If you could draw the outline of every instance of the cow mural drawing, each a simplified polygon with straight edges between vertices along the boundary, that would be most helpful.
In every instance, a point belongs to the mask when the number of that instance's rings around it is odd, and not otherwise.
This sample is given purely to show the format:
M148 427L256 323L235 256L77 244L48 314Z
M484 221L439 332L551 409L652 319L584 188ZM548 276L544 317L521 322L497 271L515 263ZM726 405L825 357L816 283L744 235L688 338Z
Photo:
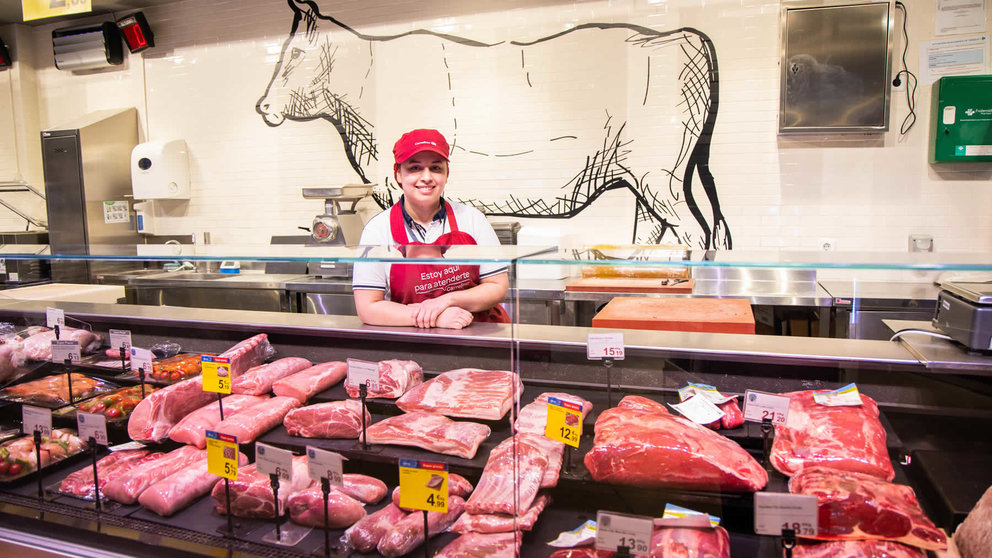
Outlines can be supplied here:
M627 225L634 244L679 243L706 249L731 249L732 240L709 165L711 142L718 110L718 77L715 47L705 34L689 27L663 32L629 23L586 23L540 38L486 41L421 29L395 34L367 35L321 12L315 1L287 0L293 12L292 27L270 81L255 108L269 126L279 126L285 121L329 121L341 136L344 155L360 181L377 184L373 199L385 210L399 193L392 176L391 142L409 128L436 127L449 138L460 195L453 197L490 215L532 219L569 219L587 210L598 200L630 218L627 224L611 222L611 231Z

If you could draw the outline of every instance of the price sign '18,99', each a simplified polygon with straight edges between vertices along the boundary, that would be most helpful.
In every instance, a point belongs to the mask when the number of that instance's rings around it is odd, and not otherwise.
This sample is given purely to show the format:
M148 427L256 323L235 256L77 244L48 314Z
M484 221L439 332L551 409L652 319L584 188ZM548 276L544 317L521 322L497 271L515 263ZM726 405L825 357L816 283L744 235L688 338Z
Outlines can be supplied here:
M208 465L208 472L215 475L232 480L237 480L238 464L238 445L236 437L230 435L207 430L205 434Z

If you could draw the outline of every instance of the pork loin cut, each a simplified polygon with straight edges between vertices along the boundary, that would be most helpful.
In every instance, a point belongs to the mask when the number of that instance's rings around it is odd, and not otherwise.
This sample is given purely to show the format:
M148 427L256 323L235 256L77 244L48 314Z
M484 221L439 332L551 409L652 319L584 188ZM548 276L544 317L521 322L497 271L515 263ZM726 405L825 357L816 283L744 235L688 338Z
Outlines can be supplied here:
M311 367L312 363L307 359L295 357L286 357L270 363L257 366L246 371L231 382L231 394L256 395L264 395L270 392L274 383L283 378Z
M300 525L315 527L321 527L325 525L324 521L325 509L322 490L320 486L312 486L293 494L286 500L291 520ZM327 509L327 527L335 529L345 528L351 526L366 515L365 510L362 503L334 487L328 493Z
M232 380L237 378L243 373L250 369L260 365L275 352L270 345L266 334L262 333L241 341L218 356L230 359L230 376Z
M594 447L585 455L584 463L596 481L646 487L672 487L731 492L754 492L764 487L768 480L767 473L753 457L731 440L707 428L667 412L662 405L640 396L626 396L616 408L607 409L599 416L595 425Z
M523 389L517 374L506 371L492 371L466 368L445 372L410 390L397 401L397 406L407 412L420 411L440 414L451 417L473 418L487 420L498 420L503 417L512 405L515 392L518 398Z
M917 548L892 541L876 540L861 540L857 541L836 541L816 543L806 542L796 545L793 551L793 558L926 558L926 553Z
M804 467L816 465L826 465L835 469L867 474L890 482L894 477L894 471L887 451L885 431L879 419L879 410L874 400L861 393L862 406L827 406L816 403L811 390L783 394L790 397L789 413L786 424L776 426L774 439L769 460L777 470L790 477Z
M413 513L406 516L394 524L382 538L377 545L378 552L388 558L405 555L424 543L425 538L424 531L424 522L422 513ZM447 513L429 512L427 525L428 537L442 533L450 527L464 510L465 502L460 496L449 496Z
M144 449L113 452L99 460L97 464L99 487L101 492L111 478L115 477L127 470L129 465L133 466L149 455L149 450ZM93 468L89 465L70 474L60 483L59 492L85 499L95 499ZM164 455L159 452L156 456L160 457Z
M137 441L159 441L167 437L170 431L180 420L193 411L208 404L217 396L213 393L202 391L202 377L198 376L172 385L151 393L136 405L128 421L128 433L131 439Z
M54 330L47 330L27 337L19 347L24 359L31 361L47 361L52 359L51 342L56 339ZM75 340L79 342L81 352L89 353L97 350L102 342L101 337L89 330L60 326L60 340Z
M491 431L489 427L481 424L465 421L453 421L439 414L424 412L408 412L402 415L387 418L368 427L367 432L368 443L373 444L400 445L417 447L438 453L469 459L473 459L479 446L489 435Z
M848 539L881 539L895 541L930 550L945 550L947 546L945 535L923 514L912 488L884 481L871 475L838 470L820 466L805 467L789 480L789 491L796 494L817 496L819 525L817 539L825 540Z
M540 395L531 403L521 408L515 426L517 432L533 434L541 436L545 436L548 412L548 398L553 397L583 406L582 407L583 416L587 415L594 408L592 403L580 397L565 393L551 392L545 392Z
M337 488L349 496L367 504L373 504L379 502L388 493L388 488L385 483L376 478L360 474L342 474L343 486Z
M539 494L526 512L517 516L506 514L476 514L466 513L462 514L452 527L451 530L458 533L502 533L511 532L515 530L530 531L545 508L550 503L551 499L547 494Z
M334 438L353 439L360 437L362 425L362 405L360 401L349 400L321 403L292 410L286 416L283 422L290 435L311 438L336 439ZM365 426L371 425L371 416L366 409L365 414Z
M375 549L384 536L397 524L409 514L391 503L380 510L361 519L346 531L342 538L347 547L362 553L367 553Z
M521 538L519 534L509 533L472 533L464 534L445 546L434 558L514 558L518 555L521 544Z
M367 398L398 398L414 387L423 383L423 372L421 366L414 361L394 360L386 360L378 363L379 369L378 387L374 390L368 390ZM346 382L345 387L350 398L360 397L359 386Z
M231 497L231 512L235 517L256 518L274 518L276 510L269 475L258 472L255 463L239 469L237 479L229 482ZM290 482L280 478L278 486L279 515L285 514L287 501L291 495L307 488L312 484L308 474L306 456L295 456L293 460L293 470ZM210 494L215 502L214 510L225 516L228 510L225 497L225 483L217 482Z
M473 514L491 514L495 513L510 514L529 509L537 495L548 463L548 459L537 435L520 434L506 439L492 450L478 484L466 504L466 511ZM519 508L515 507L514 488L518 489L518 504Z
M193 445L202 449L206 447L205 430L215 430L216 425L221 422L220 413L220 404L215 401L194 411L182 419L169 431L169 438L176 442ZM266 397L242 395L230 395L223 398L223 408L225 418L229 418L249 407L266 400Z
M133 504L148 487L180 470L188 467L202 459L206 459L206 451L187 445L173 451L158 459L143 463L124 474L119 475L108 482L104 490L105 495L110 499L125 504Z
M253 405L246 407L236 414L216 424L214 429L218 432L235 436L239 444L245 444L253 441L282 422L287 413L301 405L297 398L278 396L270 399L265 399Z
M142 492L138 499L139 504L157 514L166 517L172 515L188 506L200 497L210 492L213 487L222 477L209 473L205 452L201 459L155 483ZM239 466L247 465L248 459L246 455L239 452Z
M343 380L347 373L347 365L343 362L334 361L316 365L276 381L272 387L273 392L279 396L295 397L302 404L316 394L326 390Z

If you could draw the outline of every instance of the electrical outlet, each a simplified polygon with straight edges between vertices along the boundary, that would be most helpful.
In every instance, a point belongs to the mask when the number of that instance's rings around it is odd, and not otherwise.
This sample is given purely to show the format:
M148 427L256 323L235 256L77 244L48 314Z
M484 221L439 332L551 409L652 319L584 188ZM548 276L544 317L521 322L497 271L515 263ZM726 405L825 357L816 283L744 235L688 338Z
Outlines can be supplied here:
M819 241L820 249L825 252L830 252L835 250L836 246L835 240L831 238L821 238Z
M904 74L899 77L900 80L899 85L894 85L894 81L891 90L894 92L901 92L906 90L906 83L909 77Z

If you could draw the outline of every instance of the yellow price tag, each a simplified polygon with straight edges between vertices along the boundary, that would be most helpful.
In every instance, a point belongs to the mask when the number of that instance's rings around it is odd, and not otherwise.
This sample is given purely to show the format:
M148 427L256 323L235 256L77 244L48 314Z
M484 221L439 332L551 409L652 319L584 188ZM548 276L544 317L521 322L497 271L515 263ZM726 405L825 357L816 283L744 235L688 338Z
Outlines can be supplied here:
M205 355L201 357L201 365L203 384L203 391L225 394L231 394L230 362L230 358Z
M238 464L238 445L236 437L230 435L206 430L206 446L208 466L208 472L215 475L232 480L237 480Z
M562 442L570 446L578 448L582 430L583 415L581 405L553 397L548 397L548 415L546 425L545 436L551 439Z
M80 13L87 13L92 11L91 0L21 0L22 7L23 21L27 21L44 18Z
M448 478L447 463L428 462L411 459L401 459L399 465L400 507L404 508L447 513L448 509Z

